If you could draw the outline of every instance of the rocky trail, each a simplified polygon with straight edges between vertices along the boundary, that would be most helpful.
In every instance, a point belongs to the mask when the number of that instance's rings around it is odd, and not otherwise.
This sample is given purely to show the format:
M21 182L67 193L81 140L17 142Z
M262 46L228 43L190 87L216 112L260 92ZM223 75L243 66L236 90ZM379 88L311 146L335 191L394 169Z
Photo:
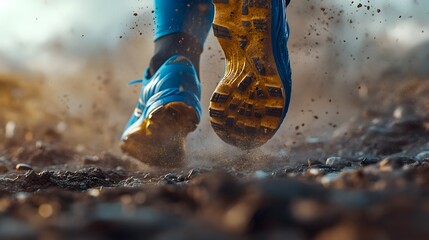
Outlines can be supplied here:
M13 132L9 123L3 123L5 130L1 132L0 153L0 239L228 239L427 239L429 231L429 88L424 80L411 80L392 84L381 82L368 88L376 93L368 102L362 114L343 126L336 136L326 141L301 141L290 147L291 154L283 158L268 156L257 161L264 161L263 167L254 163L249 155L240 160L227 163L220 161L209 167L202 166L173 169L137 168L134 160L108 153L88 154L71 147L61 141L61 134L46 126Z

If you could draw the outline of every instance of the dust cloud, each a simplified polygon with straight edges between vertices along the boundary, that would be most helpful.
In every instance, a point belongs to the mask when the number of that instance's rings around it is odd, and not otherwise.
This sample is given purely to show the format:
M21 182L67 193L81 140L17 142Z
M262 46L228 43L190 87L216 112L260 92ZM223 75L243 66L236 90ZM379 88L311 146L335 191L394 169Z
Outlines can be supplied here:
M18 123L17 130L43 124L63 134L62 141L74 147L90 151L108 151L119 154L118 142L122 129L134 107L140 88L136 86L128 87L127 82L141 77L153 51L152 38L153 7L150 1L75 1L71 2L33 1L29 7L25 1L5 1L0 4L0 9L8 9L9 15L0 14L2 20L8 19L8 28L0 27L0 34L8 37L0 42L0 84L3 91L8 86L9 100L0 100L3 109L0 121L4 124L11 121ZM283 125L274 138L260 149L243 152L224 143L216 137L209 124L207 109L211 93L223 75L224 65L223 54L214 36L210 33L201 61L201 77L203 89L203 117L198 129L189 136L187 143L188 158L192 165L206 165L251 159L259 164L268 158L281 161L294 154L286 149L303 142L325 141L332 137L347 133L347 124L363 110L368 94L368 83L387 77L401 79L409 75L425 77L429 73L429 2L413 0L353 1L330 0L326 1L310 0L306 1L293 1L288 9L288 17L292 32L289 44L293 73L293 93L291 107ZM10 94L18 89L19 94Z

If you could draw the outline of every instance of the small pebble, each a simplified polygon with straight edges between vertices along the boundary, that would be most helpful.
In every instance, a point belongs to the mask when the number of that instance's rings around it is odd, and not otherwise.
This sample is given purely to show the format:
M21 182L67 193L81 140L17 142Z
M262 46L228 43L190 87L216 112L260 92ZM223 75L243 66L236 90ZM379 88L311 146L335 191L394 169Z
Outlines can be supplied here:
M415 159L418 161L429 161L429 151L423 151L419 153L415 156Z
M168 173L162 177L161 181L168 184L174 184L186 181L185 177L181 175L176 175L172 173Z
M33 170L33 168L29 165L24 163L20 163L16 165L16 170L23 170L21 171Z
M402 119L410 116L414 116L416 112L414 111L416 110L408 106L399 106L394 110L393 115L393 117L397 119Z
M316 175L314 176L321 175L322 175L326 173L326 169L322 168L311 168L307 171L312 175Z
M326 161L326 165L331 166L340 166L344 167L347 166L351 166L351 162L347 159L342 157L329 157Z
M125 171L124 167L120 166L116 166L115 170L118 171Z

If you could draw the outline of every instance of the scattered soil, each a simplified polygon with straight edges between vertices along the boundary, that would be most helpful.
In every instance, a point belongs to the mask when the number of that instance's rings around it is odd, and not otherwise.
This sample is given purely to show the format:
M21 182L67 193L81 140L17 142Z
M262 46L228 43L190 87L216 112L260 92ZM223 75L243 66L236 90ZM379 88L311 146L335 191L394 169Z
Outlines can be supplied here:
M401 82L379 81L368 87L370 93L363 114L338 129L333 138L326 141L304 141L297 143L288 149L292 154L284 157L284 161L274 161L267 155L265 165L250 164L246 159L226 164L220 161L209 167L170 169L141 168L135 160L105 152L98 154L88 154L61 141L63 134L47 122L21 131L12 131L11 122L0 122L5 128L0 134L0 239L200 239L421 239L427 239L429 231L429 87L424 80L415 79Z

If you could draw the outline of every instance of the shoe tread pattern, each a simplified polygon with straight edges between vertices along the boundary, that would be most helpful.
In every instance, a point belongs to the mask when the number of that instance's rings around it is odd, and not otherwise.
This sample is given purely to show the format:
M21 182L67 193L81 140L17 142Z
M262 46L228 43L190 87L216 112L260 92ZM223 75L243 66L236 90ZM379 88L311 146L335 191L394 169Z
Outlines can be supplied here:
M260 146L269 140L275 133L280 126L285 105L285 92L272 55L271 22L271 1L261 0L218 0L214 2L216 9L216 14L213 26L214 33L224 51L226 59L226 71L222 80L218 85L211 99L209 110L210 120L214 130L219 137L226 142L244 149L248 149Z

